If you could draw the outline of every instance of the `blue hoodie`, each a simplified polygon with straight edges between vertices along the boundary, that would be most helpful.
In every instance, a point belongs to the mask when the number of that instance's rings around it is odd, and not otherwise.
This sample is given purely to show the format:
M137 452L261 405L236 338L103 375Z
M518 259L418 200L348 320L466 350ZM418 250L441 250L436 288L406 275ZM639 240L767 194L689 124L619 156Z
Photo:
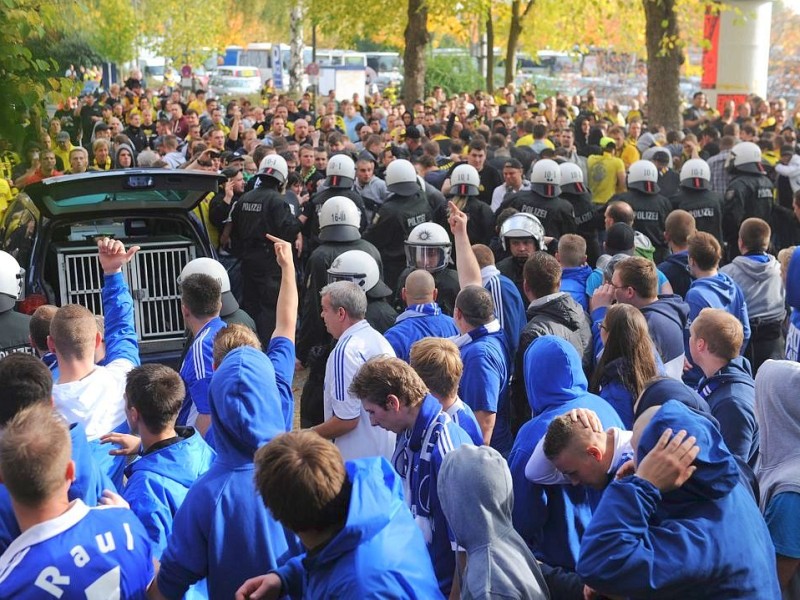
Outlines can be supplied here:
M751 335L747 307L742 290L728 275L720 272L713 276L700 278L693 282L685 298L689 308L687 327L684 331L685 357L690 360L689 343L689 327L704 307L720 308L738 318L742 324L744 332L744 337L741 352L747 347ZM694 365L691 370L684 373L683 379L686 384L696 387L702 375L702 371Z
M688 260L688 250L672 254L663 262L658 265L658 270L664 273L672 286L673 292L683 298L686 294L694 279L689 269Z
M656 301L640 309L645 318L651 338L664 364L664 368L668 375L680 380L683 370L685 353L684 338L688 323L689 307L677 293L670 295L659 295Z
M611 427L623 428L622 422L612 407L601 398L587 391L588 384L582 368L581 357L569 342L559 337L548 335L537 338L526 351L524 358L524 370L528 398L534 417L520 429L509 458L514 490L513 523L536 557L549 565L574 570L578 555L581 536L592 517L592 508L598 500L598 493L583 486L560 485L544 486L531 483L525 476L525 468L539 440L543 438L551 421L574 408L587 408L597 413L604 429Z
M283 591L295 598L330 598L360 600L366 598L402 598L425 600L442 598L423 537L403 499L402 481L384 457L348 461L345 466L351 486L350 503L345 526L320 550L310 555L304 554L293 558L276 572L282 581Z
M197 431L192 428L178 428L179 440L167 446L147 453L126 467L125 472L127 483L122 494L144 526L153 544L153 553L156 558L160 558L167 544L167 538L172 529L172 525L175 514L183 502L189 489L199 477L208 471L216 455Z
M786 297L786 302L791 308L791 313L790 322L786 337L786 359L796 361L800 361L800 246L793 253L789 263L785 285Z
M181 598L190 585L206 576L210 598L232 598L243 581L279 566L279 558L296 555L300 549L296 538L275 521L264 506L254 485L254 455L257 449L285 431L285 422L272 364L266 354L254 348L242 347L229 353L212 377L209 393L212 425L214 429L217 457L206 474L194 483L176 514L167 547L163 554L157 581L163 595L171 599Z
M562 274L560 291L567 292L583 307L584 311L589 311L589 302L586 293L586 283L588 278L592 272L592 268L586 265L575 267L563 267Z
M700 453L693 464L698 468L682 488L662 494L652 483L634 476L610 483L583 537L577 571L585 583L602 594L634 598L670 598L693 599L718 598L780 598L774 551L767 528L757 506L741 482L737 462L727 449L720 433L711 420L676 401L669 401L657 412L641 434L636 450L639 462L654 446L667 427L676 432L683 429L696 438Z
M732 453L754 469L759 449L759 432L755 412L755 385L749 361L740 355L710 377L701 379L698 386L698 392L708 403L712 414L718 422L721 433L727 447Z
M394 350L397 357L406 362L410 362L410 351L413 343L427 337L437 337L446 338L459 334L453 318L442 313L440 307L435 303L411 305L403 313L398 316L394 325L384 332L384 336Z
M77 423L70 426L70 434L72 450L71 457L75 464L75 479L70 486L68 493L69 500L81 499L89 507L97 506L104 489L116 491L116 488L107 474L97 463L95 459L94 445L87 441L85 429L82 424ZM20 535L20 529L12 508L11 499L5 486L0 482L0 554L5 551L9 544Z

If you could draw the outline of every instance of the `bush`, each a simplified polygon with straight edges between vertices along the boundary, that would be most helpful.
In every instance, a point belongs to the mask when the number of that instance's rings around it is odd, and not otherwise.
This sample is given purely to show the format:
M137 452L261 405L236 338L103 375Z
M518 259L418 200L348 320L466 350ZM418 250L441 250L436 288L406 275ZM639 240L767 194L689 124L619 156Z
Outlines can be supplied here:
M441 55L437 56L428 56L425 80L425 87L428 94L436 86L441 86L447 95L458 93L466 91L471 92L485 87L485 82L475 63L475 59L467 55Z

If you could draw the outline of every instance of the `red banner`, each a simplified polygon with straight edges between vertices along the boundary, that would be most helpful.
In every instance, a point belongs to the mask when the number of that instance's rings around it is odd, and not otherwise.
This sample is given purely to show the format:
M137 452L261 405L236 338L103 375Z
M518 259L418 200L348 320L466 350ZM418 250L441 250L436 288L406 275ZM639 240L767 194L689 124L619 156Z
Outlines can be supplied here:
M719 41L720 19L718 10L708 4L706 11L704 21L704 39L706 43L706 47L704 48L702 61L703 71L701 82L701 89L715 89L717 81L718 55Z
M716 109L722 114L724 107L727 102L732 101L734 102L734 109L740 105L746 102L748 97L747 94L719 94L717 97Z

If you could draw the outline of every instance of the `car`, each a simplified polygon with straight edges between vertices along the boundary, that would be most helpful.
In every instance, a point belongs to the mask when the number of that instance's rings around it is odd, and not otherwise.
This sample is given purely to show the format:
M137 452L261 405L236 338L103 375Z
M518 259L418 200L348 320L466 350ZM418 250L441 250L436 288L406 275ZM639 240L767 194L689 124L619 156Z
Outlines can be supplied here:
M259 94L262 87L262 77L260 71L257 67L245 66L220 66L210 77L208 81L208 88L210 93L215 97L240 96L245 96Z
M0 240L2 249L14 256L25 271L24 290L17 310L29 314L43 304L62 305L72 303L83 305L96 314L103 314L100 293L103 281L96 250L96 238L106 236L122 240L126 246L137 245L142 248L124 270L134 301L134 316L142 360L176 364L184 345L184 330L177 279L185 263L197 257L215 257L201 212L194 209L202 202L210 200L225 180L210 172L157 169L141 169L88 173L53 177L28 186L10 203L5 215Z

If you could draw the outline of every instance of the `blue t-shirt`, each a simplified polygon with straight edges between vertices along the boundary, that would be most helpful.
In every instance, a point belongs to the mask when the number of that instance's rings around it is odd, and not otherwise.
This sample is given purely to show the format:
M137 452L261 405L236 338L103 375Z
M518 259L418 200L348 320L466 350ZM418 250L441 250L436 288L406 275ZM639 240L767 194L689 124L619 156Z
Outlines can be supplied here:
M451 419L465 431L476 446L481 446L484 442L481 430L474 413L470 407L464 402L457 398L455 402L445 411Z
M777 554L790 558L800 559L800 494L792 492L782 492L771 498L764 515Z
M143 526L133 512L124 508L90 508L77 499L66 512L55 518L28 529L17 538L0 558L0 598L12 598L19 600L50 598L106 598L145 599L147 587L154 576L151 546Z
M208 398L208 391L213 371L213 342L218 331L227 325L220 317L215 317L199 330L186 354L180 370L180 374L186 386L186 397L179 413L177 421L177 425L194 425L195 413L205 415L211 414Z
M293 427L294 411L294 398L292 390L292 384L294 376L295 360L295 344L286 337L274 337L269 343L266 353L274 368L276 382L281 402L282 411L285 417L286 431L291 431Z

